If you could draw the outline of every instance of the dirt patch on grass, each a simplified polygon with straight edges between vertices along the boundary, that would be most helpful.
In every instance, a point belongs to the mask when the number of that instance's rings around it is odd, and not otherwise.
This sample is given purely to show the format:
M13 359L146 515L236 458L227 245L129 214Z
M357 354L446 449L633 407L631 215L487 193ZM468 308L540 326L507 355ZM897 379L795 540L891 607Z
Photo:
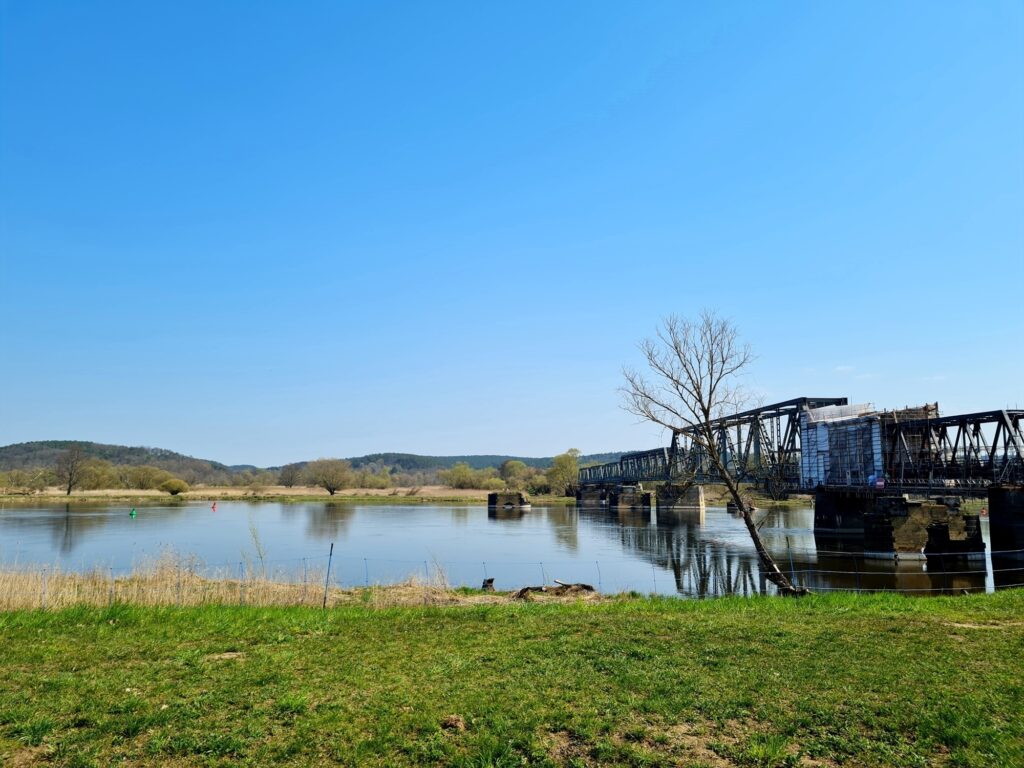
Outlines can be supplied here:
M705 728L686 723L682 723L655 730L646 740L656 752L666 750L683 757L689 763L696 763L717 768L731 768L734 764L709 748L709 736Z
M573 734L565 731L550 732L546 739L546 749L552 761L561 765L578 764L592 765L596 764L589 758L590 752L589 746Z
M946 622L946 626L962 629L979 629L990 630L1007 629L1017 627L1024 626L1024 622L1018 621L1007 621L1005 622L973 623L965 622Z
M8 768L24 768L28 766L39 765L46 761L50 750L48 746L35 746L21 749L5 757L0 753L0 758L4 758L3 763Z
M441 721L440 725L442 729L462 732L466 730L467 726L465 720L462 716L455 714L446 717Z
M616 745L628 750L639 760L655 758L671 758L680 765L699 765L705 768L735 768L736 764L713 751L708 745L711 740L708 729L702 725L678 724L669 726L653 725L637 725L623 730L611 737ZM548 733L544 738L547 755L558 765L574 765L599 766L604 762L596 757L595 745L570 732L562 730Z
M242 652L222 652L224 653L211 654L204 657L204 661L238 660L245 659L245 654Z

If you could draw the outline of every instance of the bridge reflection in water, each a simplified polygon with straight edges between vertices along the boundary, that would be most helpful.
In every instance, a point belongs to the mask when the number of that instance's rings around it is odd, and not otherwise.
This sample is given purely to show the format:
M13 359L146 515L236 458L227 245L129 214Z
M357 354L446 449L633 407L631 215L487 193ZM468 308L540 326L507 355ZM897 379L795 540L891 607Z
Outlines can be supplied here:
M604 506L579 506L579 517L597 524L608 535L617 536L624 552L649 562L657 570L671 575L677 594L693 597L775 594L777 589L761 573L760 563L740 516L719 508L709 508L706 512L653 509L610 509ZM813 509L777 508L759 512L757 518L764 543L792 580L817 592L842 591L893 591L918 595L978 592L1007 583L996 574L995 582L985 557L966 558L951 556L896 560L873 555L847 540L813 533Z

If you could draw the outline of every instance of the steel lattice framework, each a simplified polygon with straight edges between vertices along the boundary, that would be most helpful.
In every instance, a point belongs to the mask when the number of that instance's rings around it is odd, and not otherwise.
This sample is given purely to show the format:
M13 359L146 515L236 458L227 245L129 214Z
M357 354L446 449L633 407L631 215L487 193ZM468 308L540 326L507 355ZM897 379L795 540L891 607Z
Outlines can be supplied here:
M827 406L848 404L847 398L814 398L802 397L737 413L712 422L714 438L728 470L742 482L754 482L766 487L782 487L798 483L800 462L799 420L802 410ZM712 483L720 480L720 475L712 466L699 441L692 439L697 428L691 427L674 431L670 447L625 454L617 462L580 469L579 479L580 485L606 485L661 481L677 483Z
M961 415L899 421L890 414L883 414L883 452L887 482L898 487L957 488L986 487L992 484L1024 484L1024 433L1022 429L1024 410L1000 410Z
M1024 483L1024 410L1003 410L951 416L901 420L894 411L875 414L881 424L884 476L887 487L929 491L968 492L995 484ZM711 422L715 443L728 471L739 481L756 484L772 494L800 488L800 418L803 410L848 404L847 398L812 398L802 397L742 412ZM670 447L624 454L619 461L580 469L580 486L607 486L649 482L666 482L680 485L720 482L720 474L712 466L700 441L694 440L695 427L674 431Z

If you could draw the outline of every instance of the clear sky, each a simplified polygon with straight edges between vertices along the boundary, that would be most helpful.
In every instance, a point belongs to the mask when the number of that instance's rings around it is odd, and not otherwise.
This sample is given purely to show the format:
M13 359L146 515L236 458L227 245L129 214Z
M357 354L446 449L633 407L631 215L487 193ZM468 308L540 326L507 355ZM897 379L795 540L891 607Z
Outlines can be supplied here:
M708 306L732 318L759 355L749 380L769 402L799 396L842 396L888 408L936 400L947 413L1024 405L1024 2L651 2L633 3L51 2L0 0L0 440L75 439L164 447L229 463L262 464L383 451L549 455L573 446L588 452L656 447L666 438L620 409L621 366L638 362L637 344L668 313L691 315Z

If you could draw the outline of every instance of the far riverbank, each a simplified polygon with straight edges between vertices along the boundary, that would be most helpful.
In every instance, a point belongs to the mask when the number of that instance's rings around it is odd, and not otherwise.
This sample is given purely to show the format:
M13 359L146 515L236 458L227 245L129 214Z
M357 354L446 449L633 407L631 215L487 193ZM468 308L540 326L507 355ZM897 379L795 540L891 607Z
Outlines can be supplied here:
M331 495L322 488L311 486L195 486L188 491L174 496L159 490L120 489L76 490L69 495L60 487L49 487L34 494L0 494L0 505L15 506L31 506L41 503L51 504L55 502L80 503L123 502L137 505L179 503L202 501L247 501L289 503L334 502L368 505L416 505L420 504L471 505L487 504L488 491L477 489L458 489L437 485L378 489L357 488L341 490ZM796 495L784 500L776 501L752 491L751 497L758 508L810 506L812 496ZM575 506L575 496L547 495L532 495L529 499L534 506ZM708 506L725 506L727 493L723 486L707 485L704 490Z
M488 491L475 489L455 489L437 485L411 488L367 489L358 488L341 490L332 495L319 487L251 486L197 486L186 492L173 496L159 490L117 489L103 489L84 491L74 491L69 495L61 488L51 487L35 494L0 494L0 504L18 506L31 506L38 503L50 504L63 501L70 503L110 502L114 501L138 504L159 504L204 501L269 501L283 503L335 502L358 504L414 505L421 504L486 504ZM532 502L540 506L575 505L575 497L543 495L531 497Z

